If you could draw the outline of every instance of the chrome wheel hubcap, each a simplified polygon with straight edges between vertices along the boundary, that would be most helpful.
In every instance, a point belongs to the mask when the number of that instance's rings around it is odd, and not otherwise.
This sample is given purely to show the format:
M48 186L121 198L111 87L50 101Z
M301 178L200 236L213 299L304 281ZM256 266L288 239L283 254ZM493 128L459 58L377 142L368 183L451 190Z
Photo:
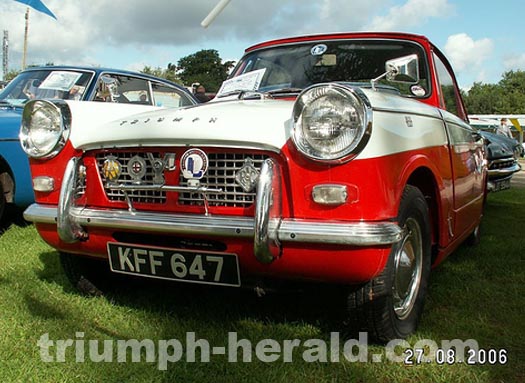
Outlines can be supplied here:
M402 320L408 317L414 306L418 293L421 281L423 252L421 228L416 220L412 218L408 218L405 225L405 234L397 248L394 258L393 302L394 304L394 311L397 317Z

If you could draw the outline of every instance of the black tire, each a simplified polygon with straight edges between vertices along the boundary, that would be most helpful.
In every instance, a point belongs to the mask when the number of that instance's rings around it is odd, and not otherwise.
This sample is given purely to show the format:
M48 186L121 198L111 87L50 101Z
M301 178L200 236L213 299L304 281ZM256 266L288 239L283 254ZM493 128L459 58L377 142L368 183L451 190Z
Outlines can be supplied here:
M403 193L399 208L397 220L399 224L405 230L401 241L393 245L386 266L380 275L362 286L350 292L347 299L349 314L348 329L352 332L363 331L368 332L369 336L378 342L387 342L393 339L404 339L416 330L420 319L427 290L431 264L431 229L427 202L419 189L408 184Z
M81 293L88 296L102 296L109 287L109 281L110 277L107 264L103 261L87 258L73 254L61 252L60 255L60 262L66 276L72 285Z

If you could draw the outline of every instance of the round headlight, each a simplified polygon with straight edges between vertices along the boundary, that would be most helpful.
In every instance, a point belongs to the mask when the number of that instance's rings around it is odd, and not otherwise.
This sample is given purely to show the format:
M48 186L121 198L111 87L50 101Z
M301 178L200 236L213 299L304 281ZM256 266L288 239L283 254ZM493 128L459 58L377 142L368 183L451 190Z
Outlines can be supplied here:
M368 141L371 129L371 118L372 114L370 105L365 95L358 89L349 88L338 84L318 84L304 90L298 98L294 106L294 118L293 139L296 147L305 155L315 160L338 162L348 161L357 155L364 147Z
M32 100L28 102L24 108L20 133L20 140L23 150L30 156L34 158L48 158L57 154L64 146L68 138L69 131L71 120L71 115L68 105L63 101Z

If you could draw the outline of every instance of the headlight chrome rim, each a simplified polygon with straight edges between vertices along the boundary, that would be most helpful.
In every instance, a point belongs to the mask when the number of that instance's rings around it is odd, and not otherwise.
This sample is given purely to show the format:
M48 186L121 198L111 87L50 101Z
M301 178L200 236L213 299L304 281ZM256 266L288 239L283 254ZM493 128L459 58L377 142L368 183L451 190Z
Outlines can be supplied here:
M64 147L69 137L71 124L71 112L67 103L63 100L32 100L26 103L23 113L19 137L21 145L25 153L32 158L41 159L47 159L56 156ZM48 124L53 125L58 128L51 139L46 144L35 144L35 139L32 135L35 128L32 124L35 116L39 112L44 114L48 120Z
M299 95L295 103L293 111L293 125L292 138L297 150L310 159L315 161L333 163L344 163L349 161L356 157L364 148L369 141L372 129L372 108L367 96L363 93L361 89L338 83L320 83L307 88ZM358 132L348 145L342 149L332 153L315 148L308 139L305 134L302 120L305 109L312 103L330 93L334 96L340 97L340 102L344 102L350 104L356 113L359 114ZM337 129L329 129L333 132Z

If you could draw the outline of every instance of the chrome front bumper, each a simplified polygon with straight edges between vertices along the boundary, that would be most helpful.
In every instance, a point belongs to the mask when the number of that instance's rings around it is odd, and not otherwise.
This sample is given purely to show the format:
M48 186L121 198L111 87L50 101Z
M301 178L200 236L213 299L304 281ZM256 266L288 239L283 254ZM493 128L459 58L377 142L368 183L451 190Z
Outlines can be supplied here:
M262 168L257 188L256 214L254 218L248 217L176 214L120 210L97 209L74 206L73 195L76 176L77 161L74 157L69 162L65 172L58 206L35 204L28 207L24 213L24 219L36 223L56 224L59 236L65 242L69 243L87 239L89 235L84 229L90 227L181 235L198 235L229 238L251 238L254 242L254 254L261 263L270 263L279 255L282 243L295 242L309 244L331 244L345 246L379 246L390 245L401 240L403 232L397 224L392 222L366 222L350 223L338 221L326 221L282 218L280 207L280 179L276 164L271 160L266 160Z

